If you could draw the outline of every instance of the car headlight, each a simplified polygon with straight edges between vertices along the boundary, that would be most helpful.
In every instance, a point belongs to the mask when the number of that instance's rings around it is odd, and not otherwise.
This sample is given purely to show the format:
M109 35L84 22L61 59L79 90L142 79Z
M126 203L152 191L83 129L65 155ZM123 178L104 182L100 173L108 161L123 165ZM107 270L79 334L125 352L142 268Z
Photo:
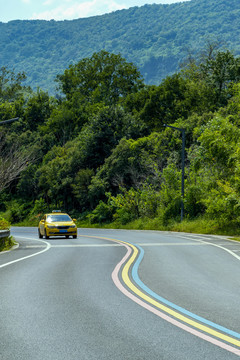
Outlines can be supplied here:
M70 228L76 228L76 225L72 225L70 226L68 227Z
M56 227L53 225L47 225L47 228L51 228L51 229Z

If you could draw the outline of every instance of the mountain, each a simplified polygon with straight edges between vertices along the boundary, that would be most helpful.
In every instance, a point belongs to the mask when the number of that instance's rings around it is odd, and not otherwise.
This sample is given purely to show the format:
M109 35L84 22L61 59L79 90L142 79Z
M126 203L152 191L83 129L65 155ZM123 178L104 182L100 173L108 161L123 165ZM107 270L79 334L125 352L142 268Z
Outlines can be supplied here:
M11 21L7 23L0 23L0 67L5 66L18 72L23 71L27 74L27 83L35 89L39 87L53 94L55 86L54 80L57 74L61 73L70 65L103 49L109 52L120 54L127 60L137 65L143 76L146 84L159 84L163 78L177 71L182 61L187 57L189 52L196 53L203 49L207 41L220 41L222 46L233 51L235 55L240 55L240 0L192 0L188 2L178 3L167 5L148 5L118 11L105 15L68 21L21 20Z

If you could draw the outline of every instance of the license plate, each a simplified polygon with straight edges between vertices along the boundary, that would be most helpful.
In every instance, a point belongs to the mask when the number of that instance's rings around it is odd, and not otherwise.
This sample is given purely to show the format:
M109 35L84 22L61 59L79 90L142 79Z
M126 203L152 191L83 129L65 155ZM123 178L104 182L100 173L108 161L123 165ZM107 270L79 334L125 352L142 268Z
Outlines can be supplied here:
M67 233L67 230L59 230L60 233Z

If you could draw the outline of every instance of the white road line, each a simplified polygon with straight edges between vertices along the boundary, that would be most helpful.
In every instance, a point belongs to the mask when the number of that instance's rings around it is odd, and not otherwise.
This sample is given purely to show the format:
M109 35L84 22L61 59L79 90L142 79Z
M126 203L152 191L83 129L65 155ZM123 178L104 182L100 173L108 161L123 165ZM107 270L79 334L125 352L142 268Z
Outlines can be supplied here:
M89 247L117 247L122 246L124 245L118 244L60 244L52 245L51 243L51 248L66 248ZM196 243L134 243L134 245L142 246L146 247L150 246L158 246L156 247L163 246L205 246L208 244ZM24 246L24 248L41 248L45 246L40 245L26 245L28 246Z
M21 248L44 248L47 246L41 245L29 245L25 246L21 246Z
M205 246L209 244L207 244L194 242L194 243L189 242L185 243L183 242L181 243L134 243L134 245L143 246ZM220 244L223 245L225 244Z
M188 242L189 243L134 243L134 245L136 245L146 247L152 247L157 246L155 247L174 246L206 246L213 245L213 244L205 242L196 242L192 243ZM57 244L55 245L51 244L51 248L64 248L91 247L116 247L123 246L120 244ZM42 248L45 246L41 245L26 245L28 246L24 246L24 248ZM218 244L218 246L223 246L227 244L225 244ZM236 252L240 251L240 250L230 250ZM195 240L198 241L200 240Z
M59 245L52 245L51 243L51 248L69 248L86 247L106 247L123 246L119 244L67 244L63 245L57 244ZM32 245L29 245L24 247L25 248L39 248L44 246Z
M47 251L51 248L51 244L45 241L41 240L37 240L33 239L36 241L39 241L45 244L46 244L45 248L42 250L36 253L20 258L9 262L4 264L0 265L0 268L2 268L13 264L21 261L32 257L35 256L39 255ZM26 237L22 237L22 238L27 239ZM32 237L31 240L33 240Z
M191 239L188 240L191 240L205 244L211 245L212 246L217 247L227 252L238 260L240 261L240 256L239 256L232 251L224 247L225 246L227 246L227 244L224 244L224 246L218 245L220 244L213 243L203 240L197 239L199 240L192 239L192 236ZM189 237L187 237L183 235L184 236L180 236L178 237L185 239L185 240ZM232 241L234 240L230 240L228 241ZM204 237L203 239L205 239ZM226 240L227 242L227 239Z

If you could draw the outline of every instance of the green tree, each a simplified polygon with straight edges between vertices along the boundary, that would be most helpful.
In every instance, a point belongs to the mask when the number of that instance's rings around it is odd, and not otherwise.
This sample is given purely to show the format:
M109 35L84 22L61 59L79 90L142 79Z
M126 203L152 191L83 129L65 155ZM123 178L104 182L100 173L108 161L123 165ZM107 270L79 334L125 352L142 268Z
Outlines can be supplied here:
M189 79L181 73L166 77L159 86L152 86L146 87L135 94L130 94L126 99L124 103L126 109L134 114L137 114L146 123L149 130L152 131L163 131L163 124L169 124L173 123L179 119L187 119L193 112L200 113L206 111L207 97L205 102L203 102L202 98L204 94L200 89L196 83Z
M73 193L75 196L77 200L80 207L81 212L88 211L91 205L89 199L88 192L88 188L91 182L91 180L94 175L94 170L92 169L82 169L80 170L79 170L74 179L72 184L71 185L73 189Z
M24 91L29 90L29 88L23 86L22 83L26 80L26 76L24 72L20 72L16 74L15 75L14 71L10 70L6 67L1 67L0 70L0 102L4 101L15 100L22 96Z
M42 124L39 128L40 132L43 136L49 137L49 134L51 134L51 141L53 145L59 144L62 146L66 144L66 142L72 139L77 136L76 130L77 132L76 124L78 121L75 116L74 109L68 107L63 104L59 104L56 108L53 109L48 119L44 122Z
M23 116L25 121L27 124L27 128L31 130L31 131L35 131L39 125L43 125L45 121L49 118L53 110L56 106L56 100L48 95L48 93L38 89L36 93L35 93L30 97L29 98L25 107Z
M215 91L216 99L220 105L226 105L229 94L229 85L233 82L238 82L240 79L240 58L238 57L235 58L233 54L228 50L226 51L219 51L214 54L209 58L207 58L206 62L201 64L201 70L207 82Z
M153 133L151 136L135 140L131 139L128 140L123 138L113 150L110 156L106 158L104 164L97 170L96 174L92 179L91 185L89 187L89 195L95 205L101 198L101 200L105 199L105 192L111 192L114 196L118 193L120 188L124 188L128 190L131 188L137 189L141 187L146 181L154 183L159 176L158 169L161 162L161 156L158 157L158 152L162 138L160 134ZM163 150L164 146L159 151Z
M129 63L119 55L111 54L103 50L101 52L95 53L89 58L85 58L79 61L77 64L69 66L62 75L58 75L57 78L59 84L59 88L66 96L67 100L77 97L79 102L100 103L102 102L107 105L111 105L115 104L123 97L132 92L136 92L143 86L143 82L141 78L140 73L132 63Z
M194 189L195 203L195 210L193 209L193 213L198 208L197 212L202 215L203 212L211 219L215 219L220 225L240 222L239 203L240 189L239 185L240 173L240 156L239 147L240 129L238 123L238 115L223 116L220 112L216 113L212 120L199 128L200 134L198 138L198 144L191 148L189 153L191 182L188 181L186 193L190 191L187 201L191 201L190 194Z
M98 167L103 164L105 160L123 137L130 138L140 136L144 131L144 126L135 117L128 114L119 107L106 107L95 117L91 118L87 124L85 124L78 136L72 140L67 142L64 146L54 146L44 157L43 163L38 170L39 178L39 188L42 196L49 202L54 200L61 201L67 206L71 207L73 201L82 207L86 208L90 201L86 188L90 179Z
M202 52L201 56L193 58L191 57L185 65L185 67L182 71L182 76L192 82L192 85L196 84L201 91L201 101L205 99L204 104L206 105L206 109L216 110L221 106L227 105L227 102L232 95L232 84L237 83L240 79L240 57L235 57L232 52L228 50L224 51L220 51L217 45L213 44L208 44L204 51ZM209 103L208 107L206 99Z
M136 138L142 135L145 131L145 127L140 120L125 112L122 108L117 106L118 107L107 107L100 111L99 114L89 119L89 123L85 124L78 136L73 141L68 144L70 157L72 158L71 167L78 170L84 168L96 169L103 164L105 159L110 155L112 151L123 137L130 138Z

